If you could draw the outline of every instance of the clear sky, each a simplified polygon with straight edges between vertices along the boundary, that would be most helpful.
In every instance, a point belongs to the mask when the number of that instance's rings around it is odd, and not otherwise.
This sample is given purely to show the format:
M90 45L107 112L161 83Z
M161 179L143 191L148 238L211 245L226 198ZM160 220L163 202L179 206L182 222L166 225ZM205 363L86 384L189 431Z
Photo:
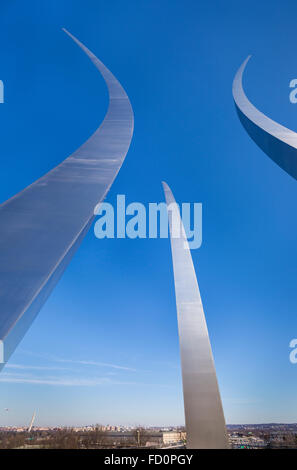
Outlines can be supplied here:
M236 116L231 91L234 74L249 53L253 56L246 69L244 85L249 99L269 117L297 132L297 106L289 102L289 80L297 78L296 31L297 5L295 1L263 1L131 0L2 0L0 23L0 76L5 88L5 103L0 105L0 152L1 166L0 202L4 201L45 173L73 152L97 127L106 112L108 98L104 82L92 64L61 30L64 26L90 48L120 80L129 95L135 114L135 130L132 144L123 166L107 197L108 202L114 202L117 194L125 194L128 202L156 202L164 200L160 181L166 180L178 201L203 202L203 245L192 252L206 314L227 423L296 422L297 365L289 362L289 341L297 336L297 217L297 182L275 165L247 136ZM174 289L169 240L98 240L91 229L61 280L2 373L0 379L0 425L22 425L29 423L33 410L37 410L36 425L73 425L97 423L159 425L180 424L184 422Z

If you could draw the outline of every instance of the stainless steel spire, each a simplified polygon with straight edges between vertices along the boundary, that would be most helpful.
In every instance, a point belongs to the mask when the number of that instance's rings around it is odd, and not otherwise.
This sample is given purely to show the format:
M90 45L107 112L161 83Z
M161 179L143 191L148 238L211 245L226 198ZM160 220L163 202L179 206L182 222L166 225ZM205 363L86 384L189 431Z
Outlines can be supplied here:
M93 211L96 204L104 199L122 164L128 150L133 135L133 113L130 102L123 88L113 75L95 55L73 36L66 31L69 36L80 46L103 76L109 91L109 107L103 123L87 141L76 151L55 168L0 206L0 363L6 362L25 333L61 276L88 230L94 218Z
M178 208L173 195L167 184L163 182L163 186L168 210L174 277L178 322L182 374L187 442L187 447L191 449L205 449L228 448L227 436L224 417L209 337L198 285L190 251ZM176 226L181 228L179 238L173 226L173 220Z
M276 163L284 170L294 178L297 179L297 133L277 123L258 110L248 99L243 89L242 80L244 70L250 57L250 55L240 67L237 72L233 82L233 96L239 118L244 128L257 145Z

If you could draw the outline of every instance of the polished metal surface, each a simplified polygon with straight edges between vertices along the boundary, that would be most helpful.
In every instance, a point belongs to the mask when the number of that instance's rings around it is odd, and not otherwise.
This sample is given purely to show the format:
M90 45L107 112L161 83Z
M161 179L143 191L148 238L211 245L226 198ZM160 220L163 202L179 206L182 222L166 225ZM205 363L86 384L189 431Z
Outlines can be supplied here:
M69 33L65 31L82 49L101 73L107 85L109 94L109 107L103 123L87 141L76 151L55 168L0 206L0 362L6 362L25 333L61 276L88 230L94 218L93 211L96 204L104 199L124 160L132 138L133 130L133 112L128 98L122 86L107 68L81 43Z
M248 99L245 94L242 83L243 73L250 56L243 62L237 73L233 82L233 96L240 121L247 132L254 141L270 158L295 179L297 179L297 134L291 130L277 123L258 110Z
M187 435L187 448L194 449L203 449L228 448L228 443L225 422L218 385L206 321L196 276L188 243L180 216L179 210L172 193L167 184L163 182L163 186L168 210L175 288L178 322L184 401L186 429ZM173 227L173 221L177 221L175 227L181 226L180 236L176 237Z

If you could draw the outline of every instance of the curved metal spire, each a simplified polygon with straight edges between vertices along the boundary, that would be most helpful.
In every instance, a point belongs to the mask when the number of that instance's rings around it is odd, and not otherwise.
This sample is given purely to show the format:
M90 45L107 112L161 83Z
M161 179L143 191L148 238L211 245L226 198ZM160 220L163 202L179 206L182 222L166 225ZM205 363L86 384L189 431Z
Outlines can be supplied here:
M250 56L244 62L237 72L233 82L233 96L240 121L247 132L254 141L270 158L295 179L297 179L297 134L291 130L281 125L269 118L261 112L249 101L244 92L242 84L243 73Z
M0 206L0 362L6 362L32 322L61 276L88 230L94 218L93 211L96 204L104 199L122 164L128 150L133 135L133 111L129 100L123 88L113 75L95 55L73 36L65 31L82 49L101 73L107 85L109 94L109 107L103 123L82 146L55 168Z
M228 442L224 416L223 412L209 336L199 289L190 251L179 210L169 186L163 181L163 186L168 210L176 299L180 348L187 440L187 449L203 449L228 448ZM181 228L179 238L173 227Z

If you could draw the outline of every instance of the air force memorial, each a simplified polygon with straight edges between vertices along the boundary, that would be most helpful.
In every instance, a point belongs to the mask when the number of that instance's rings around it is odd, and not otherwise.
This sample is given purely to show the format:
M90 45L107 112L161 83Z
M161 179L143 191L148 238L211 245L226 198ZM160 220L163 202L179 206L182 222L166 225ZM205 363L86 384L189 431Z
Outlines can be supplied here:
M238 116L244 128L256 144L282 169L295 179L297 179L297 133L283 126L270 118L257 109L249 100L246 95L243 88L243 74L251 56L248 56L238 70L233 82L233 96Z
M101 125L82 146L48 173L5 202L0 207L1 232L0 237L0 367L4 366L23 337L65 270L96 217L100 216L95 225L95 234L101 238L114 234L114 212L104 200L127 154L133 134L134 117L129 98L117 79L95 55L77 39L65 30L69 37L82 49L104 78L109 94L109 104L107 113ZM163 183L166 204L151 203L147 214L140 203L133 203L124 207L125 202L122 197L117 201L121 206L117 212L117 229L120 238L126 235L134 238L146 235L157 238L157 215L160 217L160 237L166 238L169 222L180 347L187 440L187 448L228 448L228 443L224 416L204 311L190 250L200 246L202 238L202 219L201 204L194 204L192 211L194 215L191 225L190 204L182 203L181 212L168 185ZM126 225L126 214L131 216ZM163 217L166 211L169 219ZM146 221L147 217L149 226L147 231Z

